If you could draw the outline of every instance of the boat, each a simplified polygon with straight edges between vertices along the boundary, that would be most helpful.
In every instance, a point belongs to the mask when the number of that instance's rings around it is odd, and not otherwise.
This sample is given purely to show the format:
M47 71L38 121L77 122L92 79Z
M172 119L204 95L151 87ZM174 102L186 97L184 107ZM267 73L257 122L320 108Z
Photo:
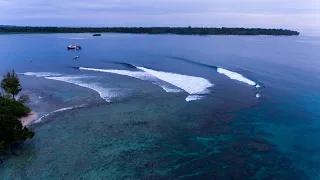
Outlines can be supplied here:
M81 57L77 56L74 56L75 57L72 59L77 59Z
M81 48L81 46L74 45L70 45L66 48L69 50L80 50Z
M101 36L101 34L94 34L91 36Z

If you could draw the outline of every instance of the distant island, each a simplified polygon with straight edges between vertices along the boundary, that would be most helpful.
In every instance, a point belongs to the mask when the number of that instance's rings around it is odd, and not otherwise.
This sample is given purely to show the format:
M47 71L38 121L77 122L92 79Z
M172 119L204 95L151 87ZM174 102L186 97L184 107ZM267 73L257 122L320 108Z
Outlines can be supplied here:
M91 36L101 36L101 34L97 33L98 34L94 34Z
M16 26L6 26L2 25L4 26L0 26L0 34L25 33L123 33L146 34L168 34L191 35L262 35L285 36L289 36L298 35L301 34L297 31L283 29L273 29L251 28L224 28L226 27L218 28L194 27L132 27L48 27Z

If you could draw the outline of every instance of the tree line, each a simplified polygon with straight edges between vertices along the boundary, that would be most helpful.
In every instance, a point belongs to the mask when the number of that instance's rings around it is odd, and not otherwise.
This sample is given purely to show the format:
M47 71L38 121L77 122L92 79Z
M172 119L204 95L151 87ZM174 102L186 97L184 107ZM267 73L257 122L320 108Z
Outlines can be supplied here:
M0 155L6 154L10 153L12 148L16 145L23 142L28 139L33 138L34 133L26 127L24 127L19 119L21 117L26 116L31 112L30 108L23 104L28 100L27 96L21 96L17 99L15 98L20 92L22 90L19 79L16 73L13 71L7 73L3 78L1 82L0 105ZM0 158L0 164L3 162Z
M194 27L133 27L43 27L21 26L0 26L0 33L124 33L147 34L169 34L192 35L273 35L278 36L276 35L286 36L299 35L300 33L296 31L284 29L273 29L251 28L216 28Z

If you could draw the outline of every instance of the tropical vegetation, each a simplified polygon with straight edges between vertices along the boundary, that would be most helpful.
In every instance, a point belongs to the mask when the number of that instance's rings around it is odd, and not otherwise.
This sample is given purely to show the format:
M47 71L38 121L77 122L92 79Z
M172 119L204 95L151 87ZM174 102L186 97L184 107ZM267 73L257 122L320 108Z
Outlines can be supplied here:
M21 143L28 139L33 138L34 133L26 127L24 127L19 119L21 117L26 116L31 112L30 108L23 104L28 98L25 96L21 96L17 101L15 97L19 94L20 90L21 92L21 87L19 79L16 73L13 71L7 73L3 78L1 82L1 89L2 93L0 93L0 153L5 154L10 153L12 148L17 144Z
M289 30L283 29L273 29L251 28L224 28L226 27L218 28L194 27L133 27L42 27L20 26L0 26L0 33L104 33L127 33L150 34L170 34L193 35L276 35L282 35L286 36L299 35L300 33L296 31Z

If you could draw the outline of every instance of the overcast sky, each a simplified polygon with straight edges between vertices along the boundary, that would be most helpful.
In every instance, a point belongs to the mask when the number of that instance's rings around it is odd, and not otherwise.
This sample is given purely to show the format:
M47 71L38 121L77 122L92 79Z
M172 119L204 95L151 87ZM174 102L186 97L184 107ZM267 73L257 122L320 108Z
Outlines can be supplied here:
M308 32L315 32L320 30L320 0L156 0L55 0L0 0L0 24L11 25L36 25L45 26L49 25L58 26L187 26L212 27L251 27L296 29Z

